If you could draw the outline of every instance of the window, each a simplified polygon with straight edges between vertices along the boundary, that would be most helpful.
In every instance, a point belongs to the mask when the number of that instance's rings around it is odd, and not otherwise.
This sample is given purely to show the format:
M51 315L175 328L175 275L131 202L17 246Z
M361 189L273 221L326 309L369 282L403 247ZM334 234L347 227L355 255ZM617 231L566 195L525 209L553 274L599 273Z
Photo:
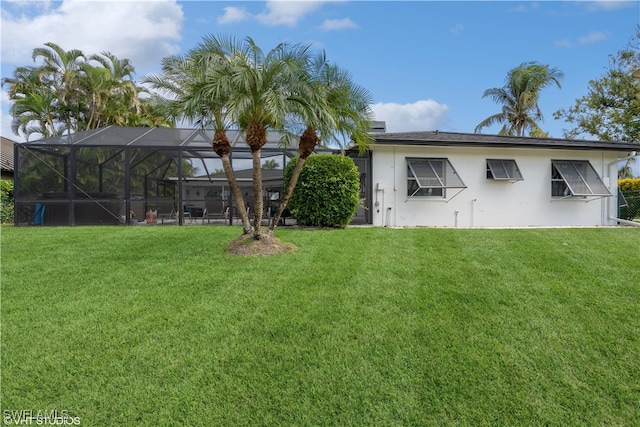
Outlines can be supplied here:
M511 159L487 159L487 179L514 181L523 180L522 175L515 161Z
M602 181L593 167L588 161L564 160L552 160L552 197L579 197L598 196L603 197L612 195Z
M460 191L466 187L449 161L445 158L407 158L408 197L433 197L446 198L446 189L460 189Z

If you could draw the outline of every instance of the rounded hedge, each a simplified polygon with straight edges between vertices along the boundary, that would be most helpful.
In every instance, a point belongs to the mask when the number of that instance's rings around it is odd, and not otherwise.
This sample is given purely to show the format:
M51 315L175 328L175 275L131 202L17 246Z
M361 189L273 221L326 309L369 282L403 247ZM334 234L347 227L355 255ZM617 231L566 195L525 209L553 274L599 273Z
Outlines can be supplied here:
M343 155L319 154L312 154L307 159L303 167L298 181L288 205L289 210L299 225L344 228L350 223L354 216L360 203L359 194L360 189L359 172L357 167L352 159ZM286 166L284 172L284 186L287 187L298 159L294 158Z

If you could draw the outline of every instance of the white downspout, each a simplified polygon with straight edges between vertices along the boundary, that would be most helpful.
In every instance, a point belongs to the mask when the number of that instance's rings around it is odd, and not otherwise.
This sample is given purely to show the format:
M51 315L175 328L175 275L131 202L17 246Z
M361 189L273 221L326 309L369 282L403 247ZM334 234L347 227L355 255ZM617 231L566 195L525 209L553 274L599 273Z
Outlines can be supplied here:
M632 221L625 220L617 217L612 214L611 209L611 199L618 201L618 193L617 191L615 197L608 197L608 204L607 208L608 214L608 218L611 220L628 225L636 226L640 226L640 223ZM612 174L612 167L623 161L635 158L637 154L637 151L632 151L626 157L616 159L608 164L609 172L609 176L610 182L613 178L617 180L617 168L614 174ZM616 188L619 192L619 190L616 183Z
M376 207L376 213L380 215L381 219L381 226L385 228L385 205L384 192L385 194L384 188L381 187L379 183L376 183L375 194L375 202L374 206ZM381 203L378 197L378 193L381 193Z

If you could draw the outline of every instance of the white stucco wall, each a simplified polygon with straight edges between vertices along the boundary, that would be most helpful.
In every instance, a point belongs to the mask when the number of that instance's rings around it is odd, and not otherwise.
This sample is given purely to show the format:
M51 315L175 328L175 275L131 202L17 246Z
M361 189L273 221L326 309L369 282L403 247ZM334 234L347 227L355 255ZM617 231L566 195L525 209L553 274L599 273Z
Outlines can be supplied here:
M596 151L467 147L392 146L377 145L374 149L372 158L373 198L372 217L373 225L386 226L486 227L573 226L595 226L616 225L608 218L617 214L617 169L615 165L610 169L609 165L624 154L608 151ZM407 168L406 157L447 158L456 170L467 188L452 198L457 189L447 189L447 198L407 198ZM596 199L552 199L551 194L551 159L556 160L588 160L614 196ZM487 158L506 159L515 159L525 180L515 182L497 181L486 178L486 162Z

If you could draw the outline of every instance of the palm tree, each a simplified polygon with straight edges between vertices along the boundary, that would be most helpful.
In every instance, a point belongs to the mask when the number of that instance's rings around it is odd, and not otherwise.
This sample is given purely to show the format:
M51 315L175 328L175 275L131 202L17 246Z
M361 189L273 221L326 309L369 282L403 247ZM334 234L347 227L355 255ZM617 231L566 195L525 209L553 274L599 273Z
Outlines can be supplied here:
M214 71L227 68L230 51L234 51L237 43L232 39L217 39L213 37L206 37L197 47L188 52L186 56L170 56L162 59L162 75L150 75L143 80L170 97L165 100L165 106L170 116L179 119L187 119L204 128L213 128L212 150L219 156L239 214L243 224L243 234L250 234L252 229L239 185L235 177L231 163L230 155L232 147L227 134L231 121L225 104L230 94L216 89L217 83Z
M502 111L485 119L476 126L475 132L479 133L483 128L496 124L504 124L499 133L501 135L524 136L526 130L539 134L543 133L537 122L543 120L543 116L538 104L540 91L547 86L554 84L560 88L560 81L565 75L556 68L551 68L547 65L542 65L536 62L526 62L513 69L507 74L505 86L501 88L493 88L485 91L482 98L489 97L502 106Z
M8 85L8 97L14 102L9 109L13 118L12 125L12 130L17 136L22 132L28 139L31 134L40 134L44 137L50 137L57 133L56 124L58 113L56 106L56 94L42 85L42 70L37 67L28 66L15 68L12 78L2 78L2 86Z
M634 158L629 158L625 163L618 171L618 179L632 179L633 177L633 172L632 163L636 162L636 157L632 157Z
M60 119L64 124L65 129L69 131L76 128L71 121L78 118L81 102L78 98L78 88L80 84L82 66L86 63L86 55L80 50L74 49L67 51L55 43L49 42L45 44L46 48L35 48L32 54L32 58L35 62L39 57L43 59L44 63L40 69L42 83L52 91L57 94L57 108L59 112Z
M11 126L13 132L17 135L23 133L27 140L33 134L39 134L46 138L57 135L63 130L56 127L57 112L55 109L55 103L57 99L55 93L38 87L38 89L31 91L18 98L16 98L10 108L10 112L13 118Z
M172 126L174 122L168 121L159 109L153 97L142 99L139 95L147 90L134 84L133 75L134 69L128 59L120 60L107 51L97 55L86 56L82 51L74 50L66 51L54 43L46 43L44 48L36 48L33 52L33 60L43 59L41 65L34 67L18 67L11 78L2 78L2 86L7 85L9 97L13 103L11 109L13 118L12 129L18 135L23 132L28 138L30 134L39 133L46 137L58 135L66 131L71 132L93 129L112 124L123 126L132 125L155 126Z
M254 207L254 228L253 235L255 239L262 239L261 224L263 213L261 148L267 143L267 131L286 131L286 122L290 114L300 110L300 104L307 102L308 86L305 81L300 79L310 57L309 45L292 45L281 43L265 54L250 37L246 37L243 44L236 44L228 57L228 66L215 68L213 79L216 83L211 89L217 96L225 95L227 100L225 106L231 116L245 134L245 140L252 152Z
M370 106L372 98L368 91L354 83L350 74L336 65L329 63L323 51L313 59L309 62L304 76L299 77L301 81L305 81L308 86L307 91L308 96L305 103L301 103L297 112L301 120L306 127L300 138L298 150L299 157L280 205L269 226L269 234L273 234L281 216L289 201L306 160L321 141L331 141L341 146L347 141L356 145L361 153L368 149L373 140L369 133L372 117Z
M279 164L276 160L272 159L267 159L262 165L262 169L273 170L278 168Z
M86 130L113 124L124 126L128 125L132 122L137 122L137 118L142 112L142 99L139 97L140 93L147 92L144 88L137 86L133 80L134 68L128 59L121 60L109 52L104 52L100 55L92 55L88 57L89 61L94 61L100 66L94 66L90 63L83 64L82 70L84 74L81 84L81 89L88 112L82 123L78 127Z

